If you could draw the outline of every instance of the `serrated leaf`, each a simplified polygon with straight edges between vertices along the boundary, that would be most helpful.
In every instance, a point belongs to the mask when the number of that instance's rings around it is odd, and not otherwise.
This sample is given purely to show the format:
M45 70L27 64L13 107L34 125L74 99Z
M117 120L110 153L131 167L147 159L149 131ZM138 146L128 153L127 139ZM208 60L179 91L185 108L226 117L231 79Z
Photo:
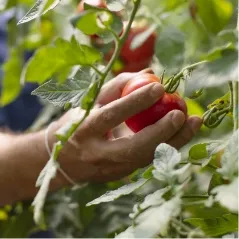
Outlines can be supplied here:
M222 156L221 161L221 168L217 170L224 178L224 179L233 180L236 175L237 177L238 173L238 136L239 130L238 130L236 131L235 131L229 140Z
M174 171L175 167L178 165L181 160L181 154L174 148L169 145L162 143L156 148L153 163L155 170L153 170L153 174L156 179L167 182L170 184L174 181L174 176L175 178Z
M43 83L44 82L55 74L60 71L60 72L64 69L77 65L88 66L93 64L101 59L101 53L95 49L85 45L81 45L77 44L58 38L53 45L44 46L38 49L32 58L28 62L25 67L22 73L21 80L22 82L26 81L31 82Z
M116 189L118 190L110 191L106 192L105 194L94 200L86 204L88 205L85 206L89 206L99 204L105 202L109 202L115 200L120 197L124 195L127 195L138 189L144 185L148 180L146 179L141 179L136 182L127 185L121 186L123 187Z
M37 0L35 4L26 14L18 23L18 24L22 24L30 21L39 17L43 14L44 14L50 10L51 10L57 6L60 1L61 0Z
M185 93L186 96L190 95L195 91L202 88L207 88L212 87L219 86L226 83L230 81L237 81L238 79L238 67L237 60L238 52L234 50L227 50L223 52L222 53L222 57L214 61L206 63L197 67L192 73L191 78L186 80Z
M138 34L133 38L130 48L132 50L134 50L138 48L142 45L143 45L146 40L153 34L154 34L156 29L157 29L157 24L154 24L149 27L148 28L148 29L143 32Z
M136 226L133 229L133 234L137 238L151 238L156 236L160 234L160 235L165 236L167 232L168 228L170 222L172 217L174 217L178 216L181 210L181 204L182 202L180 196L175 196L175 197L157 207L152 207L143 212L136 218L135 222Z
M217 237L215 236L220 236L227 233L234 232L238 230L238 216L233 214L225 214L221 217L212 218L208 219L198 218L193 218L185 219L185 221L193 225L194 226L198 227L208 236Z
M90 72L90 68L83 68L78 71L78 72L76 76L68 80L61 84L51 80L47 82L40 86L31 93L34 95L36 95L43 99L48 101L54 105L56 106L63 107L66 103L70 103L73 108L78 107L82 104L81 103L82 100L86 94L91 83L91 81L94 77Z
M222 185L215 187L212 191L212 193L216 194L215 199L217 201L223 206L227 208L230 211L236 213L238 212L238 178L235 178L232 183L231 183L227 185Z
M22 64L21 60L19 56L19 50L15 48L11 50L9 58L2 67L3 69L3 77L1 93L0 102L0 106L4 106L14 101L16 98L20 93L21 87L20 82L20 78L22 66Z
M41 172L37 180L36 185L36 186L40 188L37 194L34 199L33 203L32 204L34 207L34 219L37 224L42 224L43 214L43 208L46 198L51 180L56 176L56 173L59 166L56 160L58 154L61 147L62 147L60 143L59 142L54 145L53 152L50 159L49 160Z
M124 5L126 1L124 0L106 0L106 2L107 6L110 11L114 11L117 12L123 10L125 8Z

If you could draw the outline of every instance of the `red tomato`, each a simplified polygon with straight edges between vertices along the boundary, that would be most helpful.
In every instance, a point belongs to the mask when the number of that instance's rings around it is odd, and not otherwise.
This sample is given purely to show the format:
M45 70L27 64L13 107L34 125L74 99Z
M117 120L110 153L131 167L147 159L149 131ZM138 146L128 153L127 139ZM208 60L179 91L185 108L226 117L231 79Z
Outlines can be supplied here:
M129 33L128 37L124 45L123 46L119 56L119 60L121 61L121 68L119 69L113 69L113 74L117 75L123 72L137 72L142 70L146 68L151 64L152 58L154 54L154 49L156 38L156 33L152 33L149 37L142 45L137 48L133 50L131 50L131 45L134 38L139 34L147 30L149 28L145 27L140 27L142 28L132 28ZM105 57L106 61L109 61L113 53L112 49Z
M102 8L106 8L107 7L105 1L103 0L83 0L78 4L77 11L79 13L83 11L84 11L84 3L86 3L93 6Z
M154 105L147 109L133 116L125 121L126 125L135 133L141 130L146 127L155 123L162 118L169 112L176 109L181 110L187 117L187 107L185 102L177 93L171 94L165 93ZM123 97L138 89L139 88L151 83L157 82L161 81L155 75L151 74L143 74L129 81L124 88L121 97Z

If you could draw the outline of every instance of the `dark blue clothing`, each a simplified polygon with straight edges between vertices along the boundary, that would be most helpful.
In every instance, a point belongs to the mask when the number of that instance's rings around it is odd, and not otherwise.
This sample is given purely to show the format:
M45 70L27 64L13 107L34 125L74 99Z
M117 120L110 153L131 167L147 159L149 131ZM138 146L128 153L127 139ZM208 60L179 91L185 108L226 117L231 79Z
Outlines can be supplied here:
M36 87L36 84L27 83L19 96L14 102L0 109L0 127L6 126L14 131L22 131L27 129L34 121L41 110L42 106L39 101L39 100L36 96L32 96L31 93ZM14 12L12 9L0 14L0 88L1 86L1 82L3 75L2 68L2 64L6 61L8 56L7 41L7 34L6 30L7 22L13 17ZM25 52L25 61L31 56L32 52Z

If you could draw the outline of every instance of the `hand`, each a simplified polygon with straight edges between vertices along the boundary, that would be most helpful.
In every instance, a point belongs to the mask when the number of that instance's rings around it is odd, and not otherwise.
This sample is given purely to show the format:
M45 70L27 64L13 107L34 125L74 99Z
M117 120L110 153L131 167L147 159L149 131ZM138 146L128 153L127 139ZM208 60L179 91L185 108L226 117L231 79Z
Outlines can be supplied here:
M186 144L195 134L201 126L201 119L197 117L189 117L186 121L183 112L177 110L169 112L166 116L153 125L149 126L137 133L128 135L110 140L106 136L109 131L123 122L130 117L154 104L164 93L164 89L160 83L153 83L145 86L137 90L124 98L120 98L121 92L127 81L139 74L146 73L154 73L149 69L136 73L124 73L107 83L102 89L97 101L97 106L80 126L76 133L70 139L65 145L60 155L60 163L63 170L75 180L79 182L94 181L99 182L116 180L128 175L137 168L144 167L152 162L155 149L158 144L165 142L177 148L179 148ZM78 110L74 110L69 112L58 121L58 128L68 121L73 112Z

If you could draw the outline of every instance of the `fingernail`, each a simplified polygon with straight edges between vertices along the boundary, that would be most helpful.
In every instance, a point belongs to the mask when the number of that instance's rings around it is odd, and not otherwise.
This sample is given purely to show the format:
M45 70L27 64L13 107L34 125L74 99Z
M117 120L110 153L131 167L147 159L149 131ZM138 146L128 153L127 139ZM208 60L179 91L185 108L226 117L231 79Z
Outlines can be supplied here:
M198 117L191 117L189 121L189 124L193 132L195 133L199 130L202 125L202 119Z
M157 98L161 96L162 96L163 92L164 94L164 89L162 85L160 83L156 83L152 86L151 91L151 96L155 98Z
M185 116L183 112L178 110L174 110L172 114L172 118L171 116L172 122L175 128L179 128L184 124L185 120Z

